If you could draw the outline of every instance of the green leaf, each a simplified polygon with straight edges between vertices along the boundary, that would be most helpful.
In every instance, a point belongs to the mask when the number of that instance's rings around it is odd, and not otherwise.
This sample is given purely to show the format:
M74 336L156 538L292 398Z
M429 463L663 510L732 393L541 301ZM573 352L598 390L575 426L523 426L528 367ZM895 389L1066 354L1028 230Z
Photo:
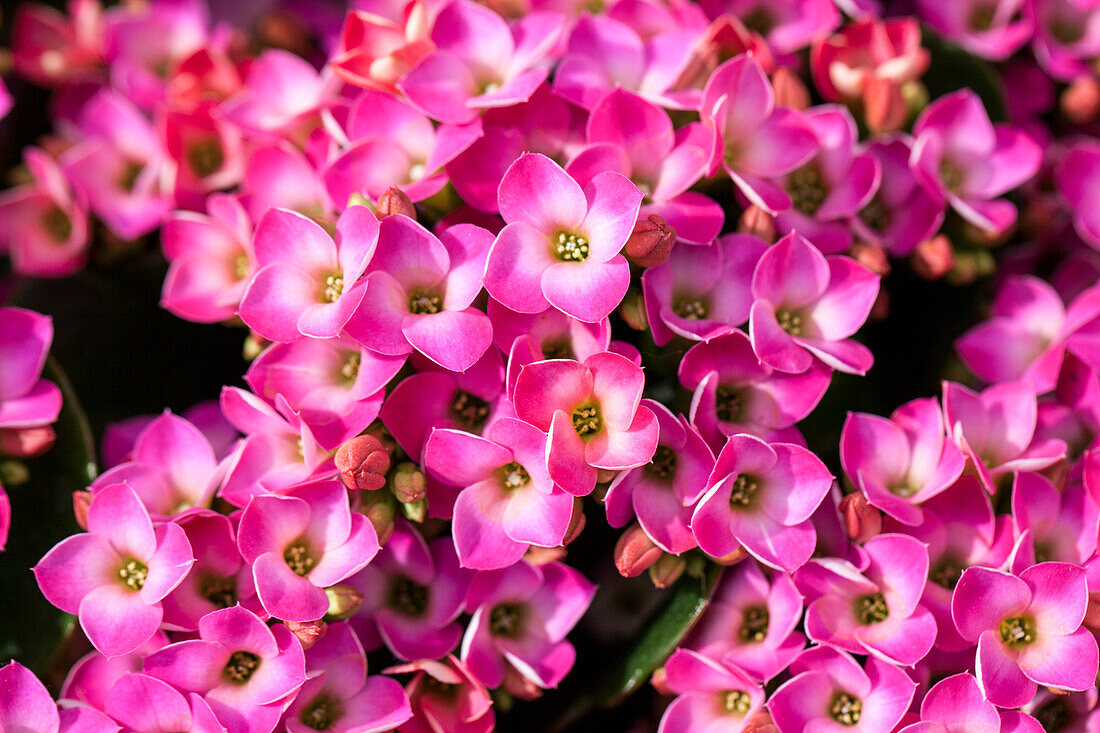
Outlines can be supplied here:
M61 387L64 403L58 420L53 426L57 436L54 446L42 456L23 461L29 472L29 480L17 486L5 487L12 504L12 524L6 550L0 556L0 660L16 659L46 679L66 639L75 626L75 618L53 607L42 595L30 570L53 545L70 535L81 531L73 515L72 492L86 488L96 475L95 444L85 416L66 376L51 357L47 362L43 376Z

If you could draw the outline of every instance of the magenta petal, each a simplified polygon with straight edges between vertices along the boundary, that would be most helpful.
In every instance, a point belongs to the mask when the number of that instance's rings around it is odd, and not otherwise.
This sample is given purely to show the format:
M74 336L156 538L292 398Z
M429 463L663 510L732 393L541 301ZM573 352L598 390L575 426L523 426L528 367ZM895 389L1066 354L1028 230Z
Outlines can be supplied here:
M620 251L632 232L638 216L638 211L642 198L642 193L628 178L614 171L606 171L596 175L587 185L584 192L587 200L587 214L580 228L588 235L590 246L590 258L603 262L610 260Z
M226 647L219 643L197 639L191 639L172 644L143 659L142 668L145 673L164 681L182 691L204 693L222 682L221 672L227 661L230 653Z
M1094 687L1098 666L1098 644L1089 629L1081 628L1068 635L1053 635L1039 638L1036 643L1028 646L1020 653L1019 660L1020 670L1033 682L1060 690L1085 690Z
M518 221L506 225L498 235L488 255L484 277L484 285L489 294L509 308L520 313L541 313L549 304L542 291L543 272L558 262L552 257L548 235L525 222Z
M97 588L108 582L117 572L121 559L106 540L96 535L88 534L76 534L63 540L50 550L33 569L38 584L43 594L51 603L67 613L76 613L83 598Z
M1038 627L1043 635L1065 635L1076 631L1085 617L1089 594L1084 571L1078 566L1060 562L1045 562L1027 568L1019 576L1030 588L1032 596L1030 612L1034 615Z
M90 640L100 652L109 657L130 653L147 641L157 632L162 618L161 604L148 605L142 600L140 595L120 585L106 584L88 594L80 603L79 616L81 625Z
M1032 592L1024 581L1007 573L980 567L966 568L957 585L952 598L952 616L961 635L969 641L976 642L984 630L997 628L1003 619L1022 612L1031 604Z
M470 307L460 311L442 311L433 315L406 316L402 328L403 334L413 347L444 368L457 372L464 372L478 361L492 342L492 326L487 316L476 308Z
M584 220L589 205L579 184L552 160L541 154L527 154L519 157L508 169L499 187L498 202L500 213L506 222L524 222L547 237L560 229L575 231Z
M806 371L813 365L813 356L798 344L794 340L779 324L774 309L770 303L759 300L754 303L750 312L749 333L753 348L757 356L762 363L780 371L791 373L801 373Z
M544 272L541 282L542 293L549 303L563 312L585 322L598 323L608 316L622 300L629 286L630 278L629 264L622 255L616 255L604 263L589 260L583 263L560 262L552 265Z
M996 630L988 630L981 633L978 643L976 666L976 675L987 699L1000 707L1014 708L1026 704L1035 694L1037 688L1036 683L1027 678L1020 669L1015 659L1010 658L1004 647L1000 642Z
M781 526L767 518L745 515L738 518L734 527L734 533L747 551L766 565L791 573L806 563L814 551L817 535L812 523L808 521L792 526Z
M503 522L505 499L498 480L490 479L469 486L460 493L455 501L453 525L454 543L463 567L486 570L508 567L519 560L527 548L527 544L512 539L504 530Z
M105 487L96 493L88 513L87 524L90 533L106 538L118 553L131 555L138 560L147 561L153 554L156 548L156 539L148 512L133 489L124 483Z
M320 302L322 287L312 275L297 267L279 262L260 269L249 283L239 307L239 315L243 321L258 333L269 340L288 342L302 337L297 328L298 318L307 308Z
M121 677L111 690L106 701L105 712L128 730L161 732L192 730L192 719L189 705L182 695L164 682L144 674L128 673Z
M184 530L178 524L168 523L157 528L158 545L155 552L148 561L148 573L140 592L143 601L150 604L160 601L181 583L195 562L191 545Z
M367 348L382 354L397 355L408 353L412 349L402 331L402 324L408 312L407 292L390 273L385 271L374 271L367 276L365 292L356 312L345 324L347 334Z
M257 594L265 610L276 618L288 621L313 621L321 618L327 610L329 604L324 591L311 583L309 579L296 575L289 567L279 552L269 552L258 557L253 564L253 572Z
M562 410L557 410L553 416L549 434L549 445L547 453L547 466L551 479L565 491L576 496L586 496L595 488L596 470L585 461L586 445L577 434L573 427L571 416Z
M355 511L351 518L351 531L346 541L335 547L327 548L320 561L310 574L310 581L319 586L325 587L339 583L360 570L370 562L381 548L373 524L364 516Z
M489 440L463 431L451 429L433 429L424 447L424 466L447 483L458 486L468 486L493 476L495 470L512 460L512 452Z
M592 438L585 448L585 461L592 466L611 470L621 470L641 466L650 461L657 446L659 434L659 428L656 417L647 407L639 407L634 420L627 430L613 430L607 427Z
M2 308L0 312L0 402L24 395L35 383L41 374L53 335L52 319L35 312L18 308Z
M427 56L401 79L398 87L414 105L428 115L442 122L460 124L472 121L477 115L476 111L468 107L467 103L476 87L476 80L468 67L455 55L445 50L439 49Z
M59 727L59 716L57 706L43 684L25 666L13 661L0 670L0 730L15 732L27 731L29 733L55 733Z

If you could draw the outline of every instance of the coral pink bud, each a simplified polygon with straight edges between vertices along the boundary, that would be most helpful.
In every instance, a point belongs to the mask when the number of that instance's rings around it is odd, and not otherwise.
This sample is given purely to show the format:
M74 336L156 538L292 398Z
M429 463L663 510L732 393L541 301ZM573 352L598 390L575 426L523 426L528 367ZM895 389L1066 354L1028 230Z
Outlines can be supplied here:
M341 445L336 454L334 460L342 481L348 489L375 490L384 486L390 465L390 455L379 439L371 435L360 435Z
M854 243L847 254L868 269L881 276L886 276L890 270L890 265L887 253L882 247L870 242L862 241Z
M651 676L650 683L659 694L666 696L672 696L676 694L668 687L667 678L667 672L663 666L654 671Z
M375 204L375 212L379 219L396 214L402 214L414 220L416 219L416 212L412 201L409 196L396 186L391 186L380 195Z
M624 247L624 254L632 263L645 268L654 267L667 261L676 240L676 230L667 223L664 218L657 214L649 214L647 218L638 220Z
M1069 87L1065 89L1060 98L1060 108L1063 114L1072 122L1076 124L1087 124L1093 121L1100 112L1100 83L1092 76L1082 76L1071 83Z
M687 566L687 561L685 557L664 553L657 562L648 568L650 578L656 588L661 589L667 588L678 580L684 572Z
M623 577L635 577L639 575L659 560L664 553L651 539L638 524L634 524L624 532L618 541L614 550L615 566Z
M779 733L779 730L774 723L770 715L766 712L761 712L754 715L745 721L745 725L743 729L743 733Z
M56 439L56 434L50 425L41 427L0 429L0 453L17 458L28 458L38 456L49 450L53 445Z
M82 490L74 491L72 495L75 520L82 530L87 530L87 518L93 495L90 491Z
M523 559L532 565L538 566L560 561L564 560L567 551L562 547L545 548L532 545L528 549L524 554Z
M586 516L583 509L583 497L575 497L571 516L563 541L563 546L571 543L580 535L586 525Z
M518 672L510 663L506 668L503 685L504 689L515 698L523 700L532 700L536 699L542 695L542 691L534 682Z
M878 134L894 131L903 127L909 115L909 105L902 93L901 88L891 80L880 78L869 79L863 96L865 111L865 119L868 129Z
M354 615L361 607L364 597L356 588L343 584L337 584L324 589L329 602L329 606L325 616L331 620L344 620Z
M914 252L912 261L914 269L919 276L928 280L937 280L945 276L955 265L955 258L951 241L944 235L938 235L918 244Z
M805 85L797 75L787 67L779 66L772 75L772 83L775 95L775 105L800 110L806 110L811 104L810 95Z
M839 505L839 509L847 535L854 541L862 543L881 533L882 527L882 516L879 510L869 505L865 496L861 491L844 496Z
M753 235L768 242L774 242L776 234L774 218L762 209L755 205L750 205L739 218L737 230L740 233Z
M396 506L392 494L385 492L372 492L361 496L359 511L364 514L374 527L380 544L384 545L393 533L396 514Z
M391 488L395 497L403 504L416 503L424 497L426 489L426 483L424 474L417 465L410 462L403 462L396 467L391 478Z
M321 620L307 622L284 622L284 626L299 640L303 648L307 650L323 637L327 630L327 624Z

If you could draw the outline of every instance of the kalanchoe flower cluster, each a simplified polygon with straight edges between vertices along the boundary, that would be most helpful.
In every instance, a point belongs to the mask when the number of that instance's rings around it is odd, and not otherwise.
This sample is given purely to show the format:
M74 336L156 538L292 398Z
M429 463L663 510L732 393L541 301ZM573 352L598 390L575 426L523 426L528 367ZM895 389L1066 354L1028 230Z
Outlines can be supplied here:
M105 8L96 0L71 0L65 12L24 3L15 16L12 58L16 74L53 90L57 133L24 150L16 186L0 194L0 249L17 275L59 277L158 240L167 264L160 305L185 320L239 329L250 366L215 402L114 425L103 440L107 469L72 499L81 532L59 541L32 569L45 598L77 621L94 650L74 664L56 700L20 661L0 668L0 730L484 733L514 704L553 693L583 657L574 630L600 601L594 581L604 569L692 588L720 575L700 617L652 679L668 700L657 731L1063 731L1095 726L1100 615L1100 199L1100 4L1083 0L866 0L360 1L336 16L292 3L258 22L259 37L222 21L214 0L144 0ZM851 412L830 398L876 366L864 324L930 304L892 301L891 268L966 284L995 265L992 249L1015 237L984 321L930 325L958 339L940 394ZM0 308L0 468L49 448L61 390L40 375L53 334L50 319L20 308ZM949 43L999 65L1008 99L923 78ZM0 488L0 548L11 518Z

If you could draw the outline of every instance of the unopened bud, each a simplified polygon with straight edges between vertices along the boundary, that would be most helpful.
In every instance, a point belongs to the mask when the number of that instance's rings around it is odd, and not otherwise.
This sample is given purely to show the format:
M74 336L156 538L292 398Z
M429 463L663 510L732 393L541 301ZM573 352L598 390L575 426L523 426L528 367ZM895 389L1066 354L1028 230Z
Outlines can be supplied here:
M78 526L87 531L87 521L88 513L93 496L92 492L85 490L79 490L72 493L72 497L74 516Z
M652 674L650 679L650 683L659 694L667 696L671 696L676 694L668 687L667 676L667 672L663 666L656 669Z
M648 568L650 578L656 588L661 589L667 588L678 580L684 572L687 566L686 558L666 553L656 562Z
M949 282L955 285L965 285L973 282L979 278L990 274L995 270L996 266L995 260L990 252L985 250L967 250L956 254L954 266L946 277Z
M1100 85L1096 78L1087 75L1077 78L1065 89L1060 98L1060 109L1067 119L1076 124L1087 124L1093 121L1100 112Z
M615 566L623 577L635 577L639 575L659 560L664 553L652 540L636 522L628 528L619 539L614 550Z
M13 459L7 460L0 460L0 485L5 486L10 488L19 486L27 482L30 477L30 472L26 465L21 461Z
M400 503L401 509L404 516L410 521L418 524L423 523L427 515L427 501L422 498L413 502L404 502Z
M638 331L647 331L648 323L643 296L640 290L632 287L626 293L618 309L619 314L628 326Z
M632 262L640 267L649 268L661 264L667 260L676 241L676 231L658 214L649 214L647 218L638 220L624 248L624 255Z
M774 242L776 234L774 218L769 214L755 205L750 205L742 214L738 221L737 232L754 235L768 242Z
M373 435L360 435L344 443L335 454L334 461L342 482L349 489L357 489L371 491L384 487L390 466L390 456L381 442Z
M581 533L586 525L586 516L584 512L584 503L582 497L575 497L574 499L571 517L563 540L563 545L567 545L574 541Z
M902 92L901 88L892 80L878 77L871 79L863 95L866 125L870 131L879 134L895 131L904 126L910 113L909 105Z
M536 699L542 695L542 690L533 682L528 678L517 671L512 664L507 664L503 684L504 689L513 697L524 700L532 700Z
M380 545L384 545L393 533L397 509L394 497L388 492L371 492L360 495L359 511L364 514L374 527Z
M375 215L380 219L391 215L402 214L416 221L416 212L415 207L409 196L396 186L391 186L379 196L375 204Z
M567 554L564 547L554 547L550 548L531 545L525 553L523 558L530 564L538 566L560 561L564 560Z
M303 649L308 650L327 632L327 624L322 620L306 622L295 622L287 621L283 622L284 626L300 641Z
M882 532L882 515L878 509L868 504L867 499L861 491L844 496L840 502L839 509L845 530L849 538L858 543L863 543Z
M368 198L359 192L353 192L349 197L345 208L350 208L353 206L363 206L373 210L373 206Z
M426 490L426 480L423 473L416 464L409 462L403 462L396 467L392 473L390 484L392 492L400 503L411 503L416 502L424 497Z
M43 426L31 428L16 428L0 429L0 453L17 458L29 458L41 455L52 447L56 439L56 434L51 426Z
M879 291L873 304L867 320L871 323L885 321L889 314L890 304L889 291L883 287Z
M271 343L261 336L251 331L249 335L245 340L242 349L242 355L245 360L249 362L253 360Z
M740 546L727 555L713 559L714 563L724 566L731 566L736 565L748 557L748 552L742 547Z
M361 607L364 597L358 590L348 585L338 584L324 588L329 602L328 609L324 617L331 621L345 620L355 614Z
M772 84L774 91L776 105L802 111L806 109L811 105L811 98L806 86L797 75L786 66L778 66L772 76Z
M868 269L881 276L886 276L890 270L890 263L886 251L879 245L865 241L858 241L848 250L848 255Z
M768 712L761 712L755 714L745 722L743 733L779 733L779 730L773 721Z
M946 235L940 234L918 244L912 256L913 268L918 276L927 280L934 281L942 278L955 266L955 258L952 244Z

